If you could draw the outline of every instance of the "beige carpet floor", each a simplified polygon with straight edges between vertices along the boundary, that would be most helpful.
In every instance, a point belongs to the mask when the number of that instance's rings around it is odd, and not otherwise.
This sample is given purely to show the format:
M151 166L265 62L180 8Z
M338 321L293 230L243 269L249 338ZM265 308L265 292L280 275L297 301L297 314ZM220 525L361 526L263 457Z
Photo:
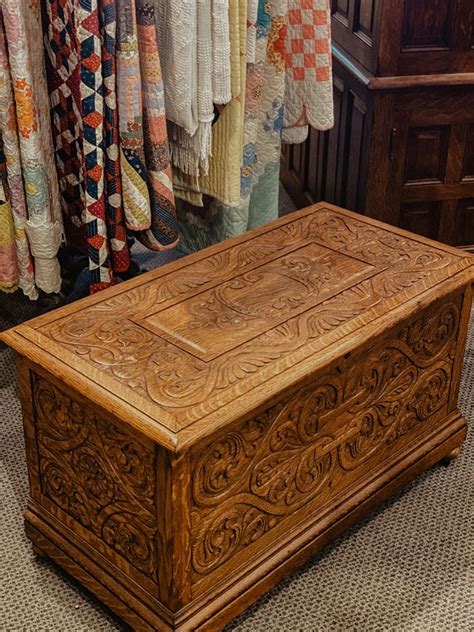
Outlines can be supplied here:
M474 631L474 435L471 430L462 457L447 467L437 466L419 478L357 526L336 541L228 626L226 632L300 631L317 632L453 632ZM23 531L22 516L26 503L27 482L20 407L16 382L13 352L1 345L0 355L0 631L5 632L91 632L128 630L120 621L52 563L35 559ZM474 337L472 328L465 360L460 405L469 422L474 424ZM33 316L33 307L19 295L12 297L0 296L0 329Z

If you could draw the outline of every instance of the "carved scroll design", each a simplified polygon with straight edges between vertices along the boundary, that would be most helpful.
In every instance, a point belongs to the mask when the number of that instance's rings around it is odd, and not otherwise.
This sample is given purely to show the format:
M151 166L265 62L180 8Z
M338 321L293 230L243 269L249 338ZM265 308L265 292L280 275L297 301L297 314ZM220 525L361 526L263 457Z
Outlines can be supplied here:
M371 460L376 454L378 465L400 448L404 441L413 441L413 432L444 407L448 401L460 313L460 298L427 310L397 335L381 342L372 350L340 361L327 373L261 414L242 423L197 451L192 476L192 534L192 564L197 577L211 573L234 555L255 542L286 518L317 499L319 505L329 502L331 495L371 471Z
M291 364L296 364L320 349L323 335L326 345L339 338L338 328L349 325L354 331L391 309L398 294L403 293L402 302L426 289L423 280L444 280L446 268L460 262L461 258L324 208L316 212L232 248L193 263L187 271L164 276L155 282L141 286L107 300L68 318L43 327L41 331L128 388L136 390L146 399L174 412L179 423L185 425L215 410L281 372L280 360L291 358ZM283 255L290 244L301 246L314 242L375 266L380 273L326 299L314 308L292 318L211 362L204 362L128 319L141 314L156 312L160 304L164 309L177 301L194 295L197 291L231 278L236 272L252 274L252 266L278 254L278 247ZM248 322L252 315L242 313L242 321Z
M134 437L111 422L102 418L45 379L33 373L33 390L41 485L44 494L75 520L98 537L139 571L156 581L157 559L155 542L156 530L155 483L155 456L153 448L141 443Z
M328 252L314 259L300 254L295 254L276 261L273 266L248 272L214 289L206 301L191 305L191 313L194 318L190 324L191 328L201 329L210 326L214 326L226 331L251 327L253 321L270 317L276 314L290 314L295 308L306 304L324 289L335 285L341 279L333 259L333 253ZM238 290L250 289L258 295L260 283L268 273L282 277L282 287L285 291L283 296L265 296L265 300L259 301L257 305L247 304L238 300ZM288 283L284 283L285 279L293 283L288 292Z

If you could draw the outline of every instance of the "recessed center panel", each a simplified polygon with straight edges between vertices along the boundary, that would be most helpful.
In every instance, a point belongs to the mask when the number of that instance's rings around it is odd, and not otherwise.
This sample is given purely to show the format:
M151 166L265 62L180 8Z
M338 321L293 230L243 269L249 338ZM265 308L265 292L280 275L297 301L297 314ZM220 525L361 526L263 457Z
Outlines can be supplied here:
M373 266L312 243L294 251L282 258L264 265L171 307L155 313L136 322L184 350L205 361L210 361L326 300L335 294L374 274L376 270Z

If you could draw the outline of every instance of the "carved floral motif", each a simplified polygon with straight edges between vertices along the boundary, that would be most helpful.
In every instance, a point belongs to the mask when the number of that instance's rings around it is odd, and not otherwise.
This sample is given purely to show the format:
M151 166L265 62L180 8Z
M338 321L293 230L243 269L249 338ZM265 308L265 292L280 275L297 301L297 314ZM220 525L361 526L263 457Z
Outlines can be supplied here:
M33 391L42 492L64 511L103 541L142 573L155 579L157 562L155 543L156 529L155 485L155 458L153 449L139 442L135 437L102 418L41 377L33 375Z
M231 557L256 541L286 518L315 500L321 506L351 481L371 473L370 460L376 453L378 464L401 448L400 442L414 439L409 434L447 405L460 313L460 297L428 309L395 336L379 342L371 352L341 360L317 380L261 414L238 425L207 445L196 450L196 460L192 474L192 565L198 576L210 573Z
M199 302L191 306L191 312L194 318L189 325L191 329L201 329L212 326L225 330L240 330L251 327L255 320L270 318L276 314L289 314L295 309L308 303L318 293L324 288L336 285L341 275L334 263L332 252L313 259L303 254L294 254L277 261L268 269L260 269L246 273L212 291L210 297L204 302ZM259 297L265 287L265 276L276 275L282 278L280 295L274 295ZM252 302L239 300L239 293L243 290L251 290L258 300Z

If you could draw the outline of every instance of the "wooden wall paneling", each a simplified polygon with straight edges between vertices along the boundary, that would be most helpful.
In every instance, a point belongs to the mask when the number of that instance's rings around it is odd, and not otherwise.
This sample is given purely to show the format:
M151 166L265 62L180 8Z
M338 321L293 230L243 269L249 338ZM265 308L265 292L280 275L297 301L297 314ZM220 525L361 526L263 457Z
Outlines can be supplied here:
M298 179L304 191L305 175L306 142L301 144L293 145L292 150L292 168Z
M377 3L376 0L359 0L356 7L354 30L365 36L369 45L372 45L373 41L374 29L375 8Z
M329 142L328 155L336 158L335 164L331 165L331 161L328 157L327 183L326 194L328 200L331 196L335 203L360 211L364 210L368 161L368 147L370 140L369 132L371 124L373 105L372 93L363 84L337 61L335 67L337 73L338 89L342 97L338 135L338 146L333 148L332 143L337 141L329 135ZM334 194L330 191L333 180L332 173L336 174Z
M440 206L439 221L437 229L437 233L435 239L449 244L456 245L456 222L458 201L455 197L454 199L440 201Z
M311 132L304 149L294 146L285 149L282 158L282 181L298 206L323 200L348 207L353 210L363 210L365 202L365 183L368 166L368 149L372 110L372 95L362 84L335 59L333 84L334 98L335 126L327 132Z
M474 52L472 48L472 35L474 15L472 0L419 0L415 2L409 2L405 0L402 46L400 57L399 74L408 74L469 72L474 70Z
M344 73L340 73L338 68L334 78L334 87L335 105L338 115L337 127L334 128L334 133L329 132L328 165L328 169L326 177L326 192L329 201L338 205L344 197L342 190L346 180L348 156L348 144L347 139L350 132L350 122L348 118L349 98L349 86L347 81L347 77Z
M474 47L474 3L470 0L463 0L457 3L455 33L455 44L454 48L463 53L470 52ZM473 68L471 65L471 71Z
M470 126L464 122L459 124L454 124L450 126L449 145L449 151L447 156L445 177L444 182L448 184L452 184L461 183L463 179L463 175L464 161L466 153L466 148Z
M408 137L407 152L404 181L405 184L427 182L444 182L445 176L450 130L448 126L426 126L409 128Z
M454 86L434 87L421 85L416 89L400 91L396 103L397 111L404 112L410 116L413 125L428 125L427 121L432 125L439 125L474 122L474 91L471 86Z
M325 199L395 225L402 225L455 245L459 237L458 218L471 216L459 201L474 198L474 3L470 0L420 0L416 2L405 0L333 0L332 7L335 116L335 128L322 134L312 133L306 144L306 154L297 149L289 150L291 169L284 165L282 174L285 184L298 205ZM305 158L303 170L301 160L303 153Z
M336 63L334 70L334 79L333 83L335 124L333 128L326 132L311 131L309 140L303 145L288 145L283 156L284 162L281 175L283 183L297 205L301 207L324 199L332 203L340 203L345 197L342 192L346 185L347 177L347 160L341 161L344 151L349 124L347 120L348 110L348 95L347 74L341 73Z
M474 29L474 8L471 0L408 0L396 2L384 0L381 18L381 33L377 48L378 54L378 63L375 73L381 76L418 75L474 71L473 33Z
M327 200L334 203L337 197L336 192L336 182L339 165L339 153L341 149L342 136L344 128L344 96L345 88L344 81L336 66L334 69L333 88L334 100L334 114L335 120L334 127L324 134L327 143L326 162L327 167L323 176L324 186L324 195ZM309 168L313 170L312 163Z
M308 158L307 162L308 166L307 181L307 195L311 201L318 201L326 198L324 175L327 171L327 160L329 141L329 134L310 128L309 132L308 147Z
M300 145L283 145L284 151L282 158L282 166L280 176L281 181L297 206L301 208L315 201L311 195L307 190L308 166L308 156L310 149L307 142Z
M470 73L474 72L474 50L468 51L459 51L439 50L423 51L411 49L403 52L400 56L400 61L398 71L399 75L447 75L453 73Z
M345 27L349 26L349 14L350 0L333 0L332 3L332 15L342 23Z
M404 187L401 191L400 200L407 203L413 202L432 201L436 201L465 198L474 196L474 182L462 184L421 184L417 186L410 186Z
M463 181L463 166L470 161L466 138L470 128L469 122L474 116L474 97L469 89L444 89L433 91L424 90L399 94L395 103L396 110L394 127L396 137L390 171L390 209L384 219L392 223L448 243L454 243L455 235L453 230L455 205L448 201L474 196L474 180Z

